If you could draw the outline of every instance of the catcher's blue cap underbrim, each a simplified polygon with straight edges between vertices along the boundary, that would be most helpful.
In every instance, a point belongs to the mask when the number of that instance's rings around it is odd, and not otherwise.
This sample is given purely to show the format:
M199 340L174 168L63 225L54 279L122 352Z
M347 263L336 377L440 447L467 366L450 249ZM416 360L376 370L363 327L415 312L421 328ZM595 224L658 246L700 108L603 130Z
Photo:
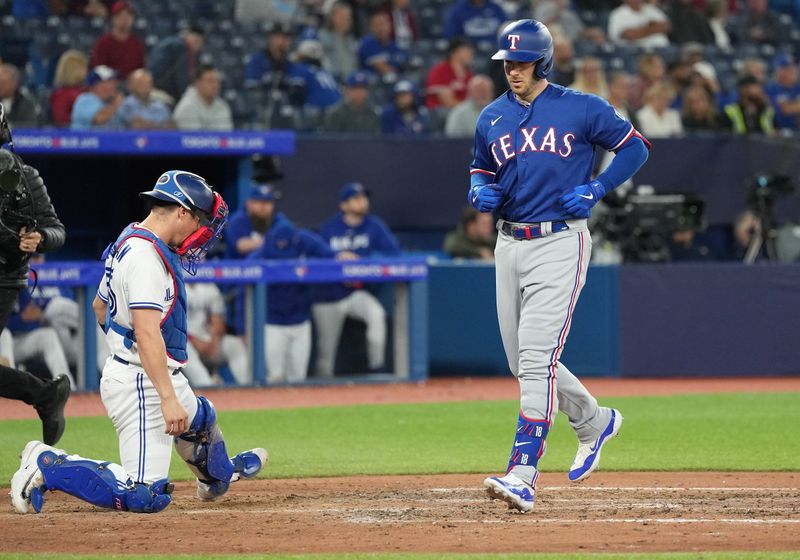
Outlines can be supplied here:
M523 62L534 62L541 59L543 57L532 58L528 52L524 51L498 50L491 58L494 60L503 60Z

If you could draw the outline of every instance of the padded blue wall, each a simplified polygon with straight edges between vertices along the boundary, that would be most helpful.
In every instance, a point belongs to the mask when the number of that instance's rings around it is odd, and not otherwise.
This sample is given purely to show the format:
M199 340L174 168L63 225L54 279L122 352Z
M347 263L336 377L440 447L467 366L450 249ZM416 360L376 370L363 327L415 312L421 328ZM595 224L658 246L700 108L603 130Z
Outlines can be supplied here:
M500 338L496 310L494 266L477 263L445 263L430 267L429 275L429 343L430 371L432 375L455 374L473 375L510 374ZM574 313L572 328L562 360L574 373L581 375L616 375L618 371L617 301L618 297L618 269L614 267L592 267Z
M562 361L576 374L634 377L685 376L800 375L800 265L767 265L747 266L736 263L636 265L617 267L590 267L587 283L580 297ZM491 265L451 263L431 267L429 282L429 350L431 375L492 375L509 374L498 330L494 290L494 269Z

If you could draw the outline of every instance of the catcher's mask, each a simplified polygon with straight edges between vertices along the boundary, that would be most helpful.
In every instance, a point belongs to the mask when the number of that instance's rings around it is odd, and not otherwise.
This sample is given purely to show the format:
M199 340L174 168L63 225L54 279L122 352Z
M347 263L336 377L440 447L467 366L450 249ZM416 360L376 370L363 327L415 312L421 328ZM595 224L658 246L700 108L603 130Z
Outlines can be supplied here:
M221 236L226 224L229 212L228 206L219 193L213 191L204 178L190 172L179 170L172 170L164 173L159 177L153 190L140 193L139 197L177 204L190 211L200 219L200 227L186 238L176 252L181 257L182 267L191 275L196 274L197 264Z

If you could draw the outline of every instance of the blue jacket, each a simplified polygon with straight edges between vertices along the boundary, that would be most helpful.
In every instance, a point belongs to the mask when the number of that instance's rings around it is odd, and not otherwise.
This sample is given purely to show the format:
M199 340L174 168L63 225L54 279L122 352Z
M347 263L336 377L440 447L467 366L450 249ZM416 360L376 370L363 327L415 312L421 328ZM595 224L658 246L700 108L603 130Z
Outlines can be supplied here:
M464 37L474 42L485 41L495 42L498 29L508 18L502 7L491 0L487 0L483 6L475 7L467 0L458 0L449 10L446 15L444 27L444 36L448 39Z
M383 44L376 38L372 35L367 35L361 41L358 48L358 56L361 68L367 70L372 70L372 63L380 60L384 60L398 72L402 71L408 61L408 54L397 46L395 42L391 41L387 44Z
M417 107L415 111L404 114L399 111L394 104L389 104L384 109L381 115L381 130L383 134L412 135L424 135L430 133L430 121L428 111L423 107Z
M320 234L335 254L344 251L354 252L361 257L380 256L396 256L400 254L400 245L385 223L379 218L373 215L367 215L362 223L356 227L349 227L344 220L341 212L322 225ZM338 301L349 295L361 285L325 284L317 287L315 300L321 302L329 302Z
M297 63L298 68L303 77L304 89L304 105L326 109L340 102L342 98L337 81L328 71L314 65L303 63Z
M266 233L261 247L249 255L247 259L287 260L305 258L332 258L334 253L320 236L306 229L298 228L284 216L282 220L276 220ZM293 325L302 323L310 318L310 308L311 302L309 285L304 284L272 284L267 287L267 323L275 325ZM240 333L245 331L244 318L243 296L241 292L237 299L235 323Z
M14 0L12 7L12 14L15 18L20 20L27 19L46 19L49 15L49 10L47 0Z
M37 286L31 294L32 283L29 282L29 287L26 289L21 289L14 307L7 320L6 327L14 334L18 333L29 332L35 329L43 326L41 321L24 321L21 315L23 310L32 303L44 310L52 299L56 297L64 297L73 298L73 294L71 290L67 288L62 288L55 286Z
M238 241L243 238L249 237L253 232L253 226L250 218L244 209L240 209L232 214L229 219L224 235L225 249L225 258L234 259L246 258L248 255L240 253L236 247ZM284 214L280 212L275 212L272 227L274 227L281 222L288 220Z

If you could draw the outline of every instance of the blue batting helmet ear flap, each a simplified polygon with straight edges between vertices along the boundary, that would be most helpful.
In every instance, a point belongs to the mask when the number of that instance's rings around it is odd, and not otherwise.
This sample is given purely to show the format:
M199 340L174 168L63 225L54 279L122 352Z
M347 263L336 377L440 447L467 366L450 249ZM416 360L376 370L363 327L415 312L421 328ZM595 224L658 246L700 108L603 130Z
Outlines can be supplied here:
M553 38L545 25L535 20L525 19L511 22L498 33L498 51L492 56L492 60L502 60L537 63L535 70L535 75L542 80L547 77L553 68Z

